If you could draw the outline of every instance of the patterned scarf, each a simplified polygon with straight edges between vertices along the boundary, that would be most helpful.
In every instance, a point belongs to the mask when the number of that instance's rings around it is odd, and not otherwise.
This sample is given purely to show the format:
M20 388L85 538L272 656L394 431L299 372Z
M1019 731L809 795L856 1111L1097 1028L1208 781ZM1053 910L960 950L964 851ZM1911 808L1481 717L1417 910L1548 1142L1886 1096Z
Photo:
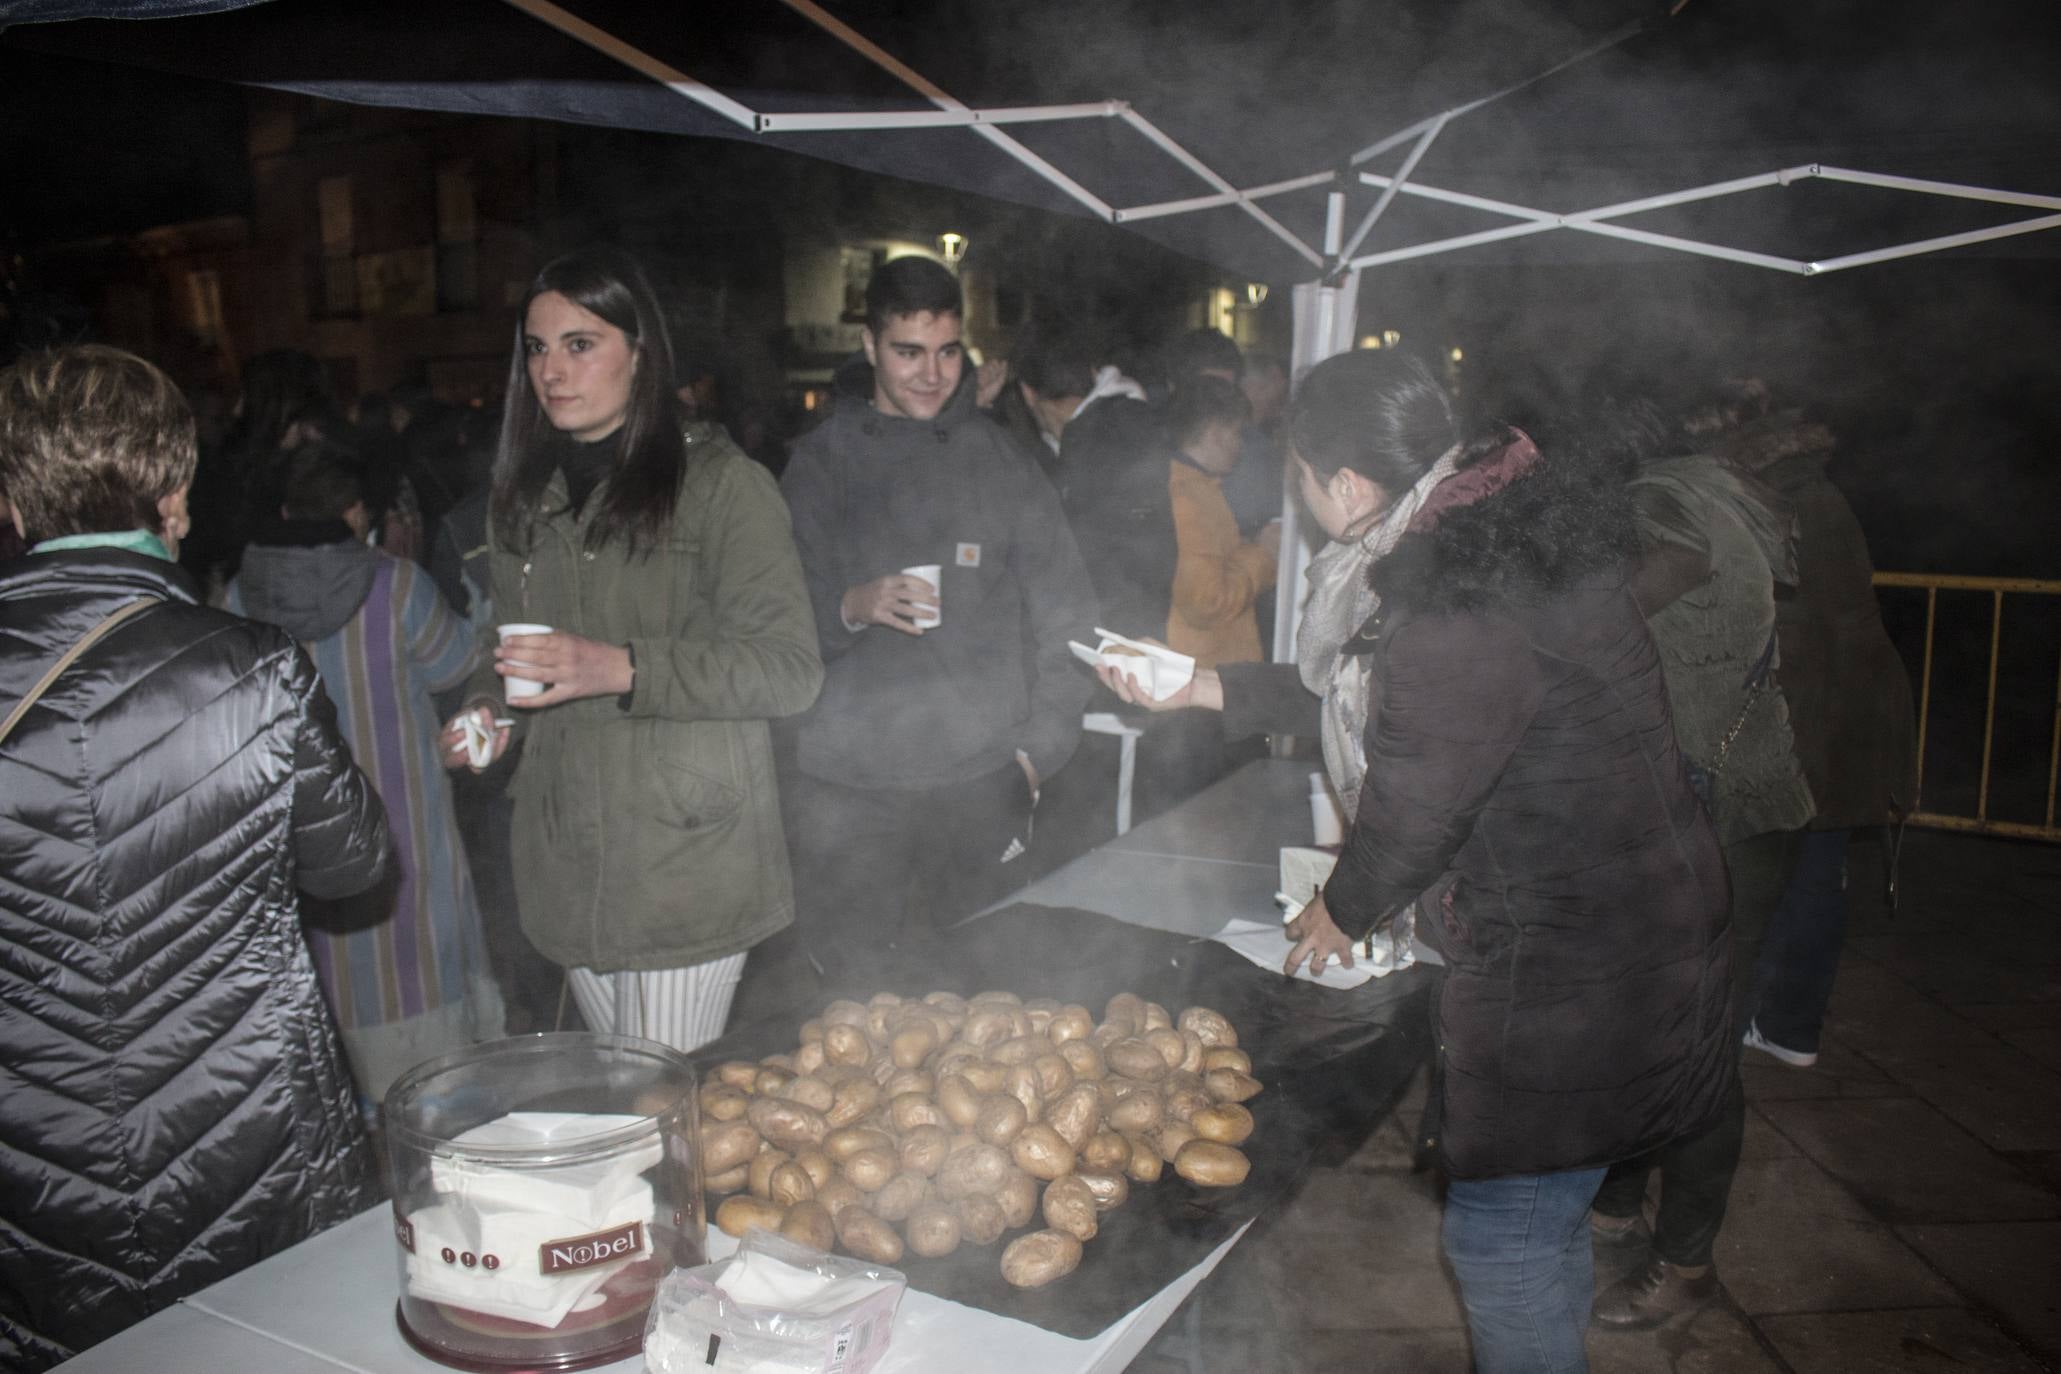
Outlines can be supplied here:
M1458 445L1448 451L1358 540L1333 542L1315 555L1308 568L1310 588L1298 634L1298 667L1304 687L1323 698L1321 739L1327 771L1349 821L1355 816L1366 768L1364 737L1371 710L1371 664L1368 654L1345 655L1342 648L1379 608L1380 598L1370 584L1370 570L1397 545L1440 484L1453 475L1460 450Z

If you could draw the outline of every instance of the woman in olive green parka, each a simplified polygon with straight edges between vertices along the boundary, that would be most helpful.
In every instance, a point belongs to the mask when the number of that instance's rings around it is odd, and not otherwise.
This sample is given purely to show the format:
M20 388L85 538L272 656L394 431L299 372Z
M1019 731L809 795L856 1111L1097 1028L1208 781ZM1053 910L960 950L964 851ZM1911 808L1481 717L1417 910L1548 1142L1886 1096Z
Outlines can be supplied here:
M490 538L495 618L551 628L502 640L446 736L449 763L465 762L468 715L490 760L506 749L512 728L493 726L508 678L548 684L540 694L506 701L525 743L512 783L514 875L523 930L543 954L567 968L571 990L592 1029L648 1036L688 1050L720 1034L747 949L791 923L794 902L766 722L808 708L823 680L812 616L778 486L716 427L681 423L672 392L672 354L655 296L639 264L620 250L591 249L558 259L538 273L525 300L495 473Z

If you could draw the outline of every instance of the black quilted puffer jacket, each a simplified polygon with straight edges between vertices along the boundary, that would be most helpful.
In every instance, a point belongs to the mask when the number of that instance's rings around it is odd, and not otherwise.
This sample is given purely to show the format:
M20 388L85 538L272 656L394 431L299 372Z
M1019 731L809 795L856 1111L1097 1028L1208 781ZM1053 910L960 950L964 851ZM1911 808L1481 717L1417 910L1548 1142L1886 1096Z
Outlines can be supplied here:
M332 898L364 890L381 875L388 848L383 809L335 729L334 711L307 656L281 631L197 605L191 582L172 564L134 553L85 550L30 555L0 567L0 718L60 654L111 611L140 595L165 599L114 630L64 674L0 746L0 1370L41 1370L166 1305L372 1205L379 1193L336 1034L299 929L296 887Z

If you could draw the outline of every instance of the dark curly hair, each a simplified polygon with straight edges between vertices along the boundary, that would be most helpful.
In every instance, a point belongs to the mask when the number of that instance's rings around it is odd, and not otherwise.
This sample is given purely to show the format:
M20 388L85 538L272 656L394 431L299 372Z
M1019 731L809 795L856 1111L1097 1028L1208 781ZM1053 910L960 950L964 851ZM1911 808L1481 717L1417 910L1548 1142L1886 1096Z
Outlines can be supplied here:
M1537 466L1499 491L1471 505L1446 510L1433 530L1410 533L1371 572L1372 585L1385 598L1426 610L1473 610L1495 602L1563 591L1581 581L1626 564L1639 550L1631 502L1610 454L1576 441L1544 454ZM1493 424L1465 447L1458 461L1462 471L1523 437L1509 425Z

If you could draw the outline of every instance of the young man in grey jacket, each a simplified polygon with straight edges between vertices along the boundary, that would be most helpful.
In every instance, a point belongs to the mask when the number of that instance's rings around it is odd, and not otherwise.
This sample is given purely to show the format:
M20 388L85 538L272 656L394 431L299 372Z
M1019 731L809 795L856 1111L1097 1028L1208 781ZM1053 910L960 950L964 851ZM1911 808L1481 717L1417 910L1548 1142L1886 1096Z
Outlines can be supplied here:
M960 337L962 312L957 280L935 261L911 256L882 266L868 288L863 357L842 368L830 418L798 443L782 481L816 618L826 677L821 698L799 727L792 801L802 932L812 963L840 981L909 972L914 943L1008 891L1030 842L1038 788L1072 756L1092 681L1072 664L1066 642L1090 632L1098 617L1094 593L1050 482L977 407ZM937 568L936 586L907 570Z

